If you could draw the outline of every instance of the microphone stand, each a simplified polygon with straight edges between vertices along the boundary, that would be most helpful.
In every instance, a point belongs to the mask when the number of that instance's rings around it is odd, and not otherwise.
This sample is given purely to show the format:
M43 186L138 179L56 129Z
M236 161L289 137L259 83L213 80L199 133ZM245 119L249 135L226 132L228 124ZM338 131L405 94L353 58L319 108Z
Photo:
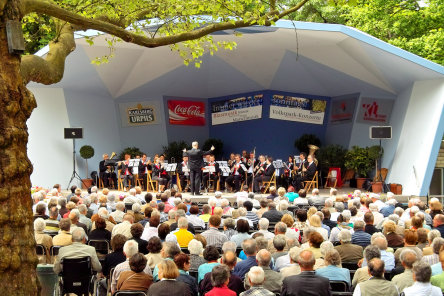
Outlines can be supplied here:
M254 157L253 160L252 167L253 165L252 178L252 184L251 182L252 187L252 191L254 194L254 175L255 177L254 170L255 155L255 151L256 147L254 147L253 152Z

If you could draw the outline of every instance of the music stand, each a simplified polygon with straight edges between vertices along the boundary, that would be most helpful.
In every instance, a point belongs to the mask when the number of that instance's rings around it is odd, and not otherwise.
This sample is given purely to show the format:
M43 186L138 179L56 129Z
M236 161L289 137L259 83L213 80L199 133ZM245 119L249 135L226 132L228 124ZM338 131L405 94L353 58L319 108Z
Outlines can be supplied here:
M68 184L67 189L68 190L70 185L72 181L76 178L83 184L86 189L88 187L87 186L76 171L76 167L75 154L76 156L75 141L77 139L82 139L83 137L83 128L65 128L64 131L64 138L67 139L72 139L73 141L73 170L72 175Z

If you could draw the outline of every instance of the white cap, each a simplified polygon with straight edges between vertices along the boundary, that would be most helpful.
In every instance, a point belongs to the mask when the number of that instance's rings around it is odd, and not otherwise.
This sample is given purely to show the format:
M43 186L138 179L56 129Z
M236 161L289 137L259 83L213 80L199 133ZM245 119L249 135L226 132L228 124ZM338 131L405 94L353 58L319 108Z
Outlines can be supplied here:
M371 193L370 196L370 198L380 199L380 196L379 195L375 193Z
M387 192L387 198L393 198L395 194L392 192Z

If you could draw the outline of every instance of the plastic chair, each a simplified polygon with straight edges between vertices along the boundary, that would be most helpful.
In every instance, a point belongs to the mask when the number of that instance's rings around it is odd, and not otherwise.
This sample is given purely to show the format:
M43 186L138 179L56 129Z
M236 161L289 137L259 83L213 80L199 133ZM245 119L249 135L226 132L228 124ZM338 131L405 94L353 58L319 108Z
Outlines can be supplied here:
M46 249L43 245L39 244L37 244L36 247L36 254L39 255L46 255Z
M114 295L112 296L145 296L148 294L144 291L116 291Z
M50 251L50 255L53 256L57 256L59 253L60 248L64 246L51 246Z
M90 240L88 243L88 245L93 246L96 250L96 252L101 254L104 255L108 254L109 252L110 247L109 246L109 242L106 240Z
M342 281L330 280L330 286L332 291L339 292L349 292L350 290L349 285L346 281Z
M93 276L90 257L83 257L72 259L68 258L64 258L61 260L62 270L60 274L59 282L56 288L55 295L64 295L68 293L74 293L77 295L89 295L91 282Z
M342 267L350 270L356 271L359 267L357 264L358 263L350 262L342 262Z

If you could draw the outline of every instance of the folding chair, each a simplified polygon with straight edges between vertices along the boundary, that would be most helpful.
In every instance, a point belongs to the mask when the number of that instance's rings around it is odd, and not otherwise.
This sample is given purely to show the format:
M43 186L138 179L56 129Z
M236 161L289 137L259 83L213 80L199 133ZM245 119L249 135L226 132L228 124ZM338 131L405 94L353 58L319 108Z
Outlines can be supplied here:
M106 240L90 240L89 242L88 240L88 245L93 246L96 250L96 252L103 255L107 255L108 254L110 249L109 242Z
M307 192L309 192L313 185L313 189L316 188L318 188L318 172L316 171L315 175L314 175L312 180L310 181L304 181L305 185L304 190Z
M58 255L59 253L60 248L64 246L51 246L50 251L50 255L53 257Z
M151 174L152 176L152 171L148 171L147 176L147 191L151 191L157 192L159 187L158 181L157 180L153 180ZM148 187L152 189L150 190L148 188Z
M39 255L46 255L46 249L43 245L39 244L37 244L36 247L36 254Z
M262 181L262 185L266 187L265 188L264 193L268 193L267 192L271 186L272 185L276 187L276 173L274 172L269 181Z
M337 292L349 292L350 290L349 284L345 281L342 281L330 280L330 286L332 291Z

